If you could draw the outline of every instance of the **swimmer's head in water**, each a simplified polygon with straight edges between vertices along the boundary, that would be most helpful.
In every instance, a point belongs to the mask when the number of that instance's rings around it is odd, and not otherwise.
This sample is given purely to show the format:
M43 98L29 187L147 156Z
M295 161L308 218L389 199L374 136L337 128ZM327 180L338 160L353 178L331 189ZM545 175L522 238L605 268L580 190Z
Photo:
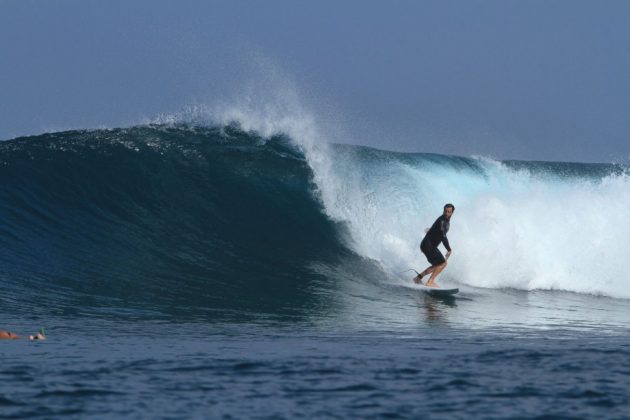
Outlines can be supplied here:
M29 336L29 340L45 340L46 338L41 332L34 335L31 335Z

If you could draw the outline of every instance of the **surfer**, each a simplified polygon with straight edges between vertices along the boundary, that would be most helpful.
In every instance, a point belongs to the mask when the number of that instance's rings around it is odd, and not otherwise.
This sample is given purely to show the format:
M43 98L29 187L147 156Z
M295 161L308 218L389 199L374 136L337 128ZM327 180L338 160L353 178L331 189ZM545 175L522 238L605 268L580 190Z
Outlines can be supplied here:
M435 284L436 277L443 271L452 252L448 239L446 235L450 227L450 219L455 209L454 205L449 203L444 206L442 215L438 217L430 229L425 230L426 234L423 239L420 246L421 251L425 255L431 266L420 273L413 279L415 283L422 284L422 278L431 273L431 277L427 280L426 286L433 287L440 287ZM446 257L443 255L437 247L442 242L447 251Z
M7 339L12 340L21 338L20 337L20 336L12 332L7 331L3 330L0 330L0 339ZM43 326L36 334L32 335L29 336L29 340L45 340L46 338L44 331L44 330Z
M7 331L3 330L0 330L0 339L10 339L10 340L14 339L18 339L19 337L18 335L12 332Z

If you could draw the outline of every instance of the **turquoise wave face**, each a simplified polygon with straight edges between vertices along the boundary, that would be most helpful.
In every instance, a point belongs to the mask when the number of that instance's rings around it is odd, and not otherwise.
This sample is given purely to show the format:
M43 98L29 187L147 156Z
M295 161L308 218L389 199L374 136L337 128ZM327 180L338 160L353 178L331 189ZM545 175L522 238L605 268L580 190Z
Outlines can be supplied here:
M0 143L0 249L0 280L5 288L12 288L21 302L15 302L15 310L54 310L60 313L75 313L86 309L108 311L115 307L135 307L177 313L214 313L287 314L299 316L303 308L320 305L313 290L325 286L327 279L308 268L314 262L331 262L350 253L339 241L339 228L326 217L313 193L312 174L303 156L281 136L264 140L233 127L206 128L158 126L111 130L77 131L42 135Z

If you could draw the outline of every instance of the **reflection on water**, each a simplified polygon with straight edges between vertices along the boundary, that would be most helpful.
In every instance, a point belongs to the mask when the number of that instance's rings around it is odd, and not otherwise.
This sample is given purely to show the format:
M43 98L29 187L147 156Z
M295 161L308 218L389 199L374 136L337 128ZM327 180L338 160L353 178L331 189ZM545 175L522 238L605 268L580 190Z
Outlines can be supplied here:
M504 331L527 330L595 330L599 332L624 330L630 327L630 301L626 300L560 291L526 291L511 289L483 289L459 285L460 291L457 295L446 297L431 296L414 287L411 282L402 284L398 281L387 283L370 283L348 287L348 281L340 291L338 313L329 315L328 321L370 329L416 329L419 323L426 327L441 327L455 329Z
M424 311L425 319L428 324L439 324L445 322L448 316L448 311L452 308L457 308L456 298L453 296L442 296L444 297L435 296L424 293L423 296L423 305L421 309Z

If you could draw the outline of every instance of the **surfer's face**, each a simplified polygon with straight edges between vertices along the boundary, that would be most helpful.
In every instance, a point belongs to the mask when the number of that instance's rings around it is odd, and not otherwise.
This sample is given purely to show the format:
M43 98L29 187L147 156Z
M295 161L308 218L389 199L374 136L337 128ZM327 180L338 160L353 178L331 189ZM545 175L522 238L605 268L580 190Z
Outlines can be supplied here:
M448 207L444 209L444 216L448 219L450 219L453 213L453 209L454 208Z

